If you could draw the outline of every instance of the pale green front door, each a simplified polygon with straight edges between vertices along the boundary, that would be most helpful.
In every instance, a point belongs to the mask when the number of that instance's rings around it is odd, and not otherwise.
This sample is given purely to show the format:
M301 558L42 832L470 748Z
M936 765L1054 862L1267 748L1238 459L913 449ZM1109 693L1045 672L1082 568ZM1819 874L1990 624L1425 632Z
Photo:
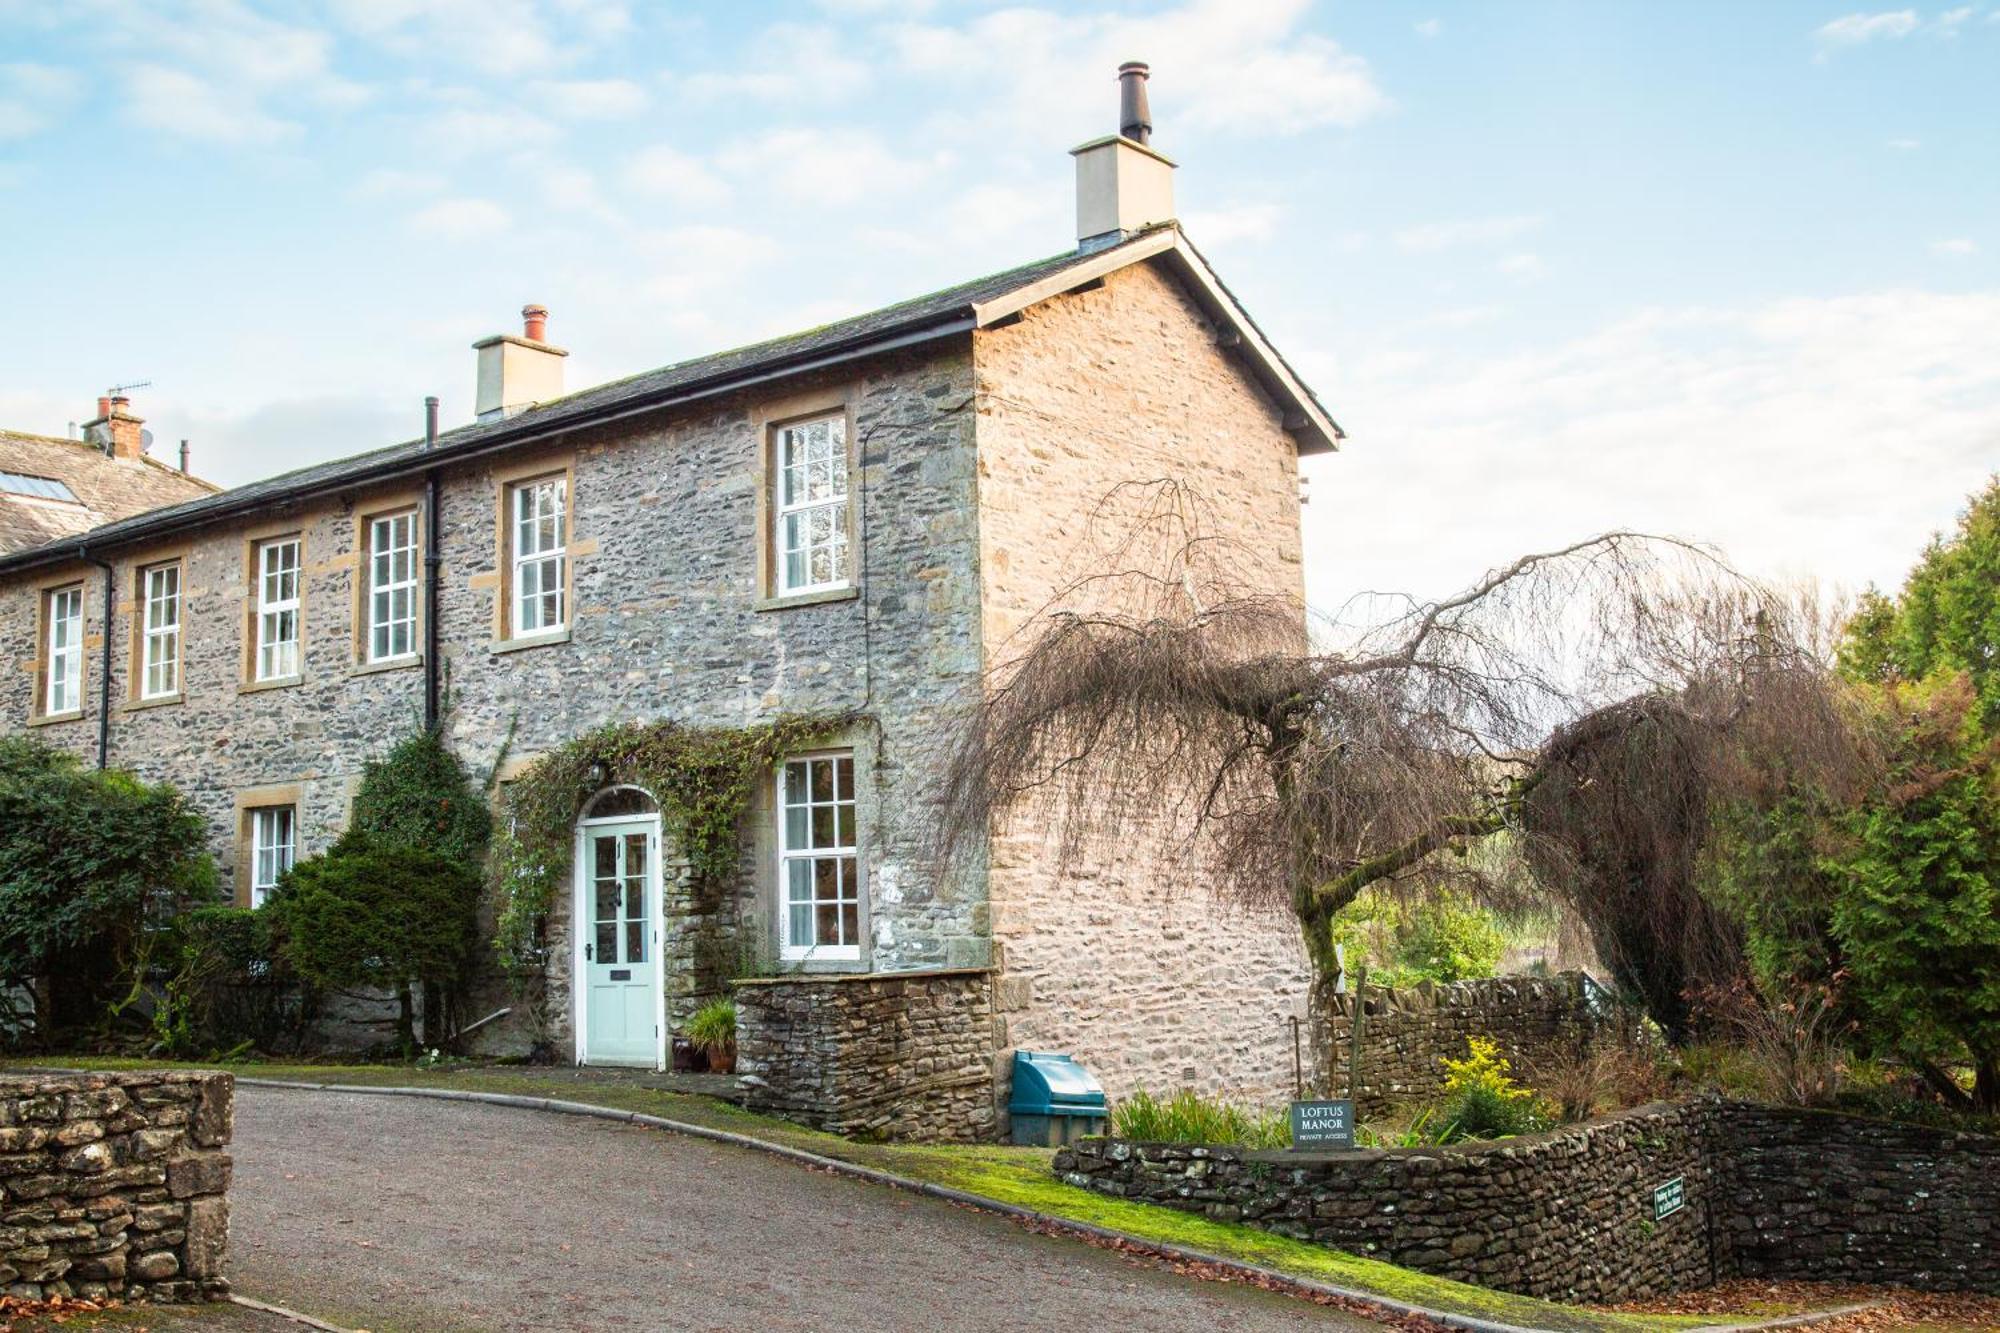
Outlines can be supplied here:
M580 913L583 932L582 984L585 1021L584 1055L585 1063L655 1067L660 1056L659 1008L663 991L658 952L657 889L657 820L584 826Z

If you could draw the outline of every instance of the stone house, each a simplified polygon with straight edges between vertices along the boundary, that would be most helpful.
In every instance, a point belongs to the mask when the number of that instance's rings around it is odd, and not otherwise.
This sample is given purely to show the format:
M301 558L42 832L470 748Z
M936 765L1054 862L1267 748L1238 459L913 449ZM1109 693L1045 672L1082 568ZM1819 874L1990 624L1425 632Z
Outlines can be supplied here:
M70 538L100 525L149 510L211 494L219 488L188 473L184 446L178 471L147 455L142 419L131 413L128 398L111 394L99 400L97 417L84 424L85 439L71 439L0 429L0 555Z
M719 911L784 964L783 975L741 987L742 1066L763 1102L832 1126L964 1137L992 1133L1012 1047L1072 1051L1116 1092L1187 1084L1265 1098L1290 1091L1292 1014L1303 1014L1308 974L1289 919L1240 916L1163 881L1142 839L1105 852L1086 879L1061 878L1032 829L996 829L979 868L945 877L928 861L926 810L938 721L975 691L1007 641L1077 575L1095 505L1122 482L1175 476L1204 493L1271 590L1302 594L1299 456L1333 449L1340 432L1173 221L1171 163L1150 147L1141 117L1076 150L1078 244L1058 255L825 327L567 394L543 309L527 307L523 332L479 341L475 423L101 526L77 538L0 557L0 643L17 667L0 679L0 723L181 787L207 815L240 903L256 904L295 857L324 848L341 827L364 761L424 722L448 676L447 739L477 772L507 756L503 781L539 752L615 719L738 725L784 714L842 710L858 719L847 736L777 765L744 831L741 884ZM577 1062L661 1066L692 998L717 984L687 948L685 879L646 792L609 789L579 812L571 886L553 915L547 1011L556 1048ZM519 1015L481 1031L490 1048L522 1048ZM49 645L81 627L82 672ZM53 708L60 671L79 683Z

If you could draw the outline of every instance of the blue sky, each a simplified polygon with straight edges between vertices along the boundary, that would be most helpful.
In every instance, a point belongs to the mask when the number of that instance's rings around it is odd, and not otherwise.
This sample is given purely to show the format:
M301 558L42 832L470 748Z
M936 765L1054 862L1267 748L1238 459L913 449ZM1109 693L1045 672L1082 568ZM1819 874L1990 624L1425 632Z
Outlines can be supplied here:
M1310 464L1309 589L1323 607L1362 587L1444 592L1510 555L1619 525L1713 540L1757 572L1891 583L2000 457L2000 3L1883 11L1816 3L1216 3L1007 6L960 2L678 6L562 0L329 0L283 4L0 0L0 188L10 345L0 369L0 423L58 434L111 382L151 379L133 398L162 442L191 437L198 471L231 483L414 434L428 392L454 423L469 415L474 337L511 328L524 301L547 303L575 387L863 309L1065 248L1072 242L1069 146L1114 128L1116 63L1151 60L1157 146L1175 158L1185 226L1350 432L1342 454Z

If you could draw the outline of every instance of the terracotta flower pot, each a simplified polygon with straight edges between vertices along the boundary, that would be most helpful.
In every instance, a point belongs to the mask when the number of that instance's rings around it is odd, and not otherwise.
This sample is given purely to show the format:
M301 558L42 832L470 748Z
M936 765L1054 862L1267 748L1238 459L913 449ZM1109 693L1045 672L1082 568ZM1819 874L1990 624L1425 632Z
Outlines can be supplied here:
M736 1064L736 1053L733 1047L722 1050L712 1050L708 1052L708 1072L720 1074L734 1074Z

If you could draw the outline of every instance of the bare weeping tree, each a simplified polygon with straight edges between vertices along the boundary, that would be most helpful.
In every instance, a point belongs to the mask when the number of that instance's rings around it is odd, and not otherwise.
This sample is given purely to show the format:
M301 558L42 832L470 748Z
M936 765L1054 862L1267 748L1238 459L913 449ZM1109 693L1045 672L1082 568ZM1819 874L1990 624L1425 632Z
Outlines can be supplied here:
M1078 868L1113 834L1141 828L1220 897L1249 908L1290 910L1320 979L1336 976L1333 918L1363 890L1478 877L1467 848L1505 830L1524 847L1537 884L1587 925L1602 958L1671 1030L1684 1028L1690 990L1741 973L1740 938L1694 892L1709 803L1789 775L1833 785L1851 782L1859 764L1828 673L1827 616L1808 598L1755 584L1703 547L1622 531L1517 558L1438 601L1363 596L1314 636L1299 601L1261 590L1256 556L1218 537L1202 497L1172 480L1114 491L1098 516L1120 520L1125 534L1015 635L972 713L954 725L943 789L940 854L962 855L1007 819L1032 818L1051 830L1060 866Z

